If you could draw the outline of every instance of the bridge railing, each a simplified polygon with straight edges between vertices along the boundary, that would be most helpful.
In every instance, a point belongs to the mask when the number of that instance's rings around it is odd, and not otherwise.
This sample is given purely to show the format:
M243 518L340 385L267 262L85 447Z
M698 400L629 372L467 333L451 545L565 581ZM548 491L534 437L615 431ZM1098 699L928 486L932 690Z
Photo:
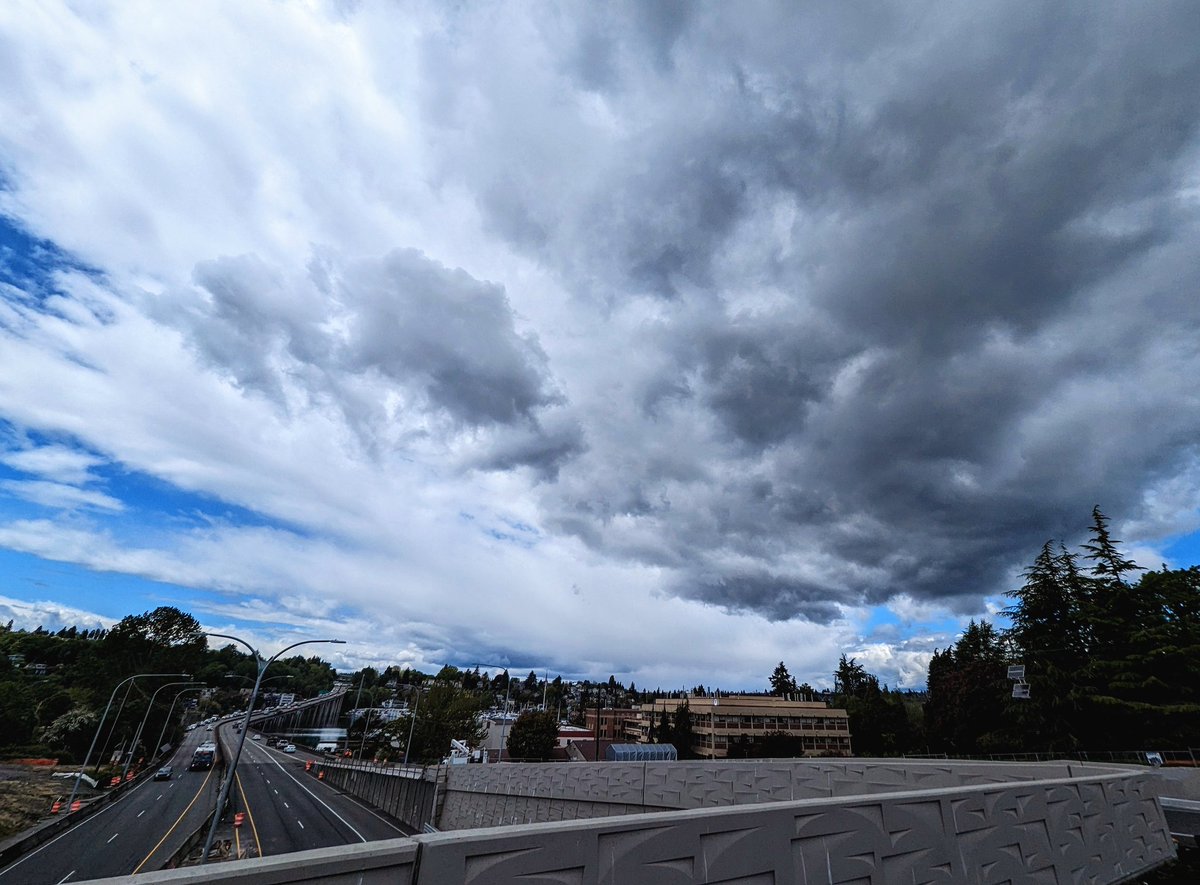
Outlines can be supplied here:
M1099 774L764 803L427 834L396 840L138 876L141 885L164 883L396 883L412 885L510 885L530 881L572 882L581 885L684 885L717 881L794 882L1123 882L1174 857L1174 848L1150 775L1137 771L1111 771Z

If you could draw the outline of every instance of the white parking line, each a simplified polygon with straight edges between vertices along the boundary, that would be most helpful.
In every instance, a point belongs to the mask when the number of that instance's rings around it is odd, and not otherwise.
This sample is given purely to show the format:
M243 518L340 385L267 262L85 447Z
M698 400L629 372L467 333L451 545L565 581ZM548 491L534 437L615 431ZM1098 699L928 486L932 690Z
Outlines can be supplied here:
M144 809L138 813L136 817L139 818L145 813L145 809Z
M106 844L110 843L120 834L115 832L114 833L107 841Z
M57 883L57 885L61 885L73 876L76 871L77 870L73 870Z
M297 822L301 829L304 829L304 826L302 822L298 818Z

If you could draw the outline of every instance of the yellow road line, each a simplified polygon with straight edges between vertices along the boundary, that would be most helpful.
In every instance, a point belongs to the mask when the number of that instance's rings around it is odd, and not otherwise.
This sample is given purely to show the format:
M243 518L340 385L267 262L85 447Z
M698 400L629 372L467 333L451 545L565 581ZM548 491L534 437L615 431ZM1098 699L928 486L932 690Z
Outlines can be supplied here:
M200 787L191 801L166 833L137 867L133 871L134 874L140 872L142 868L162 845L188 813L198 798L202 795L210 777L215 769L210 769Z
M248 819L249 818L259 857L263 856L255 821L241 783L239 774L235 774L235 780L245 808Z

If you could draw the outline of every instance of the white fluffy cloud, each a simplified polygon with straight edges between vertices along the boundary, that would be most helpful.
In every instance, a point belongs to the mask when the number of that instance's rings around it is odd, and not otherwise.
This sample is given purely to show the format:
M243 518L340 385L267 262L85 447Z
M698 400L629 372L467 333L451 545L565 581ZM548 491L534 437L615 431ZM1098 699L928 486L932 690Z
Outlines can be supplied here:
M488 660L667 684L762 685L777 660L814 682L856 647L888 683L918 684L931 636L920 625L970 615L1010 582L1047 536L1075 540L1099 501L1143 553L1198 524L1195 271L1198 44L1190 18L1136 8L1086 10L1071 24L997 2L960 16L921 3L876 12L691 4L451 7L331 3L0 7L0 416L3 420L0 543L11 549L179 585L182 602L273 634L271 623L372 636L355 654L429 662ZM890 599L906 634L875 643L861 622Z

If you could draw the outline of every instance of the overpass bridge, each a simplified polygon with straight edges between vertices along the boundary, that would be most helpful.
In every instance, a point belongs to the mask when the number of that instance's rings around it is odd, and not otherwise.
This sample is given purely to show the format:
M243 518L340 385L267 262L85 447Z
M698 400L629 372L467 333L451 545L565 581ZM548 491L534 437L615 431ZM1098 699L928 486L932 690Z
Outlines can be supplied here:
M841 883L859 885L898 883L1119 883L1173 859L1175 850L1151 774L1143 770L1074 762L962 763L927 760L823 760L463 765L399 774L346 763L320 763L309 773L360 797L388 795L380 778L425 782L429 801L421 810L438 830L409 838L138 876L139 883L261 882L406 883L413 885L511 885L532 881L594 885L687 885L691 883Z
M256 712L252 717L252 724L263 731L274 732L296 732L308 729L332 728L338 725L346 689L340 688L319 697L301 701L289 708L277 709L271 712Z

